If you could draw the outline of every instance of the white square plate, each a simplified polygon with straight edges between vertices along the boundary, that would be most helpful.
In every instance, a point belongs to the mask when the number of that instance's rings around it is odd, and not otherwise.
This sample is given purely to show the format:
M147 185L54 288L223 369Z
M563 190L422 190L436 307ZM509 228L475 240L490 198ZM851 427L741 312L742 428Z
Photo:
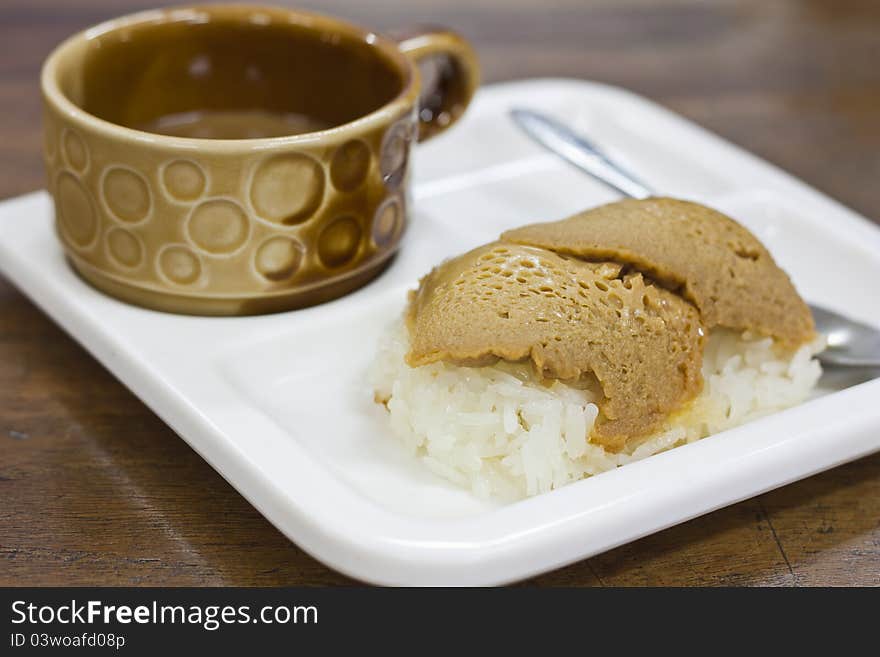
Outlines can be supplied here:
M593 137L657 190L711 204L741 220L764 241L807 299L880 326L880 304L874 286L880 278L880 229L782 172L646 100L619 89L580 81L536 80L499 85L482 90L461 125L418 149L416 159L415 213L401 254L379 279L348 297L307 310L261 317L199 318L159 313L120 303L86 286L67 266L53 232L51 201L43 191L0 203L0 269L130 388L287 536L326 564L365 581L393 584L495 584L519 579L581 559L671 525L880 449L880 379L852 386L826 376L816 398L800 406L546 494L507 506L486 503L436 477L396 445L364 379L377 336L402 309L406 290L437 261L494 238L502 229L538 220L552 220L614 198L609 191L529 142L506 117L508 107L521 104L551 113Z

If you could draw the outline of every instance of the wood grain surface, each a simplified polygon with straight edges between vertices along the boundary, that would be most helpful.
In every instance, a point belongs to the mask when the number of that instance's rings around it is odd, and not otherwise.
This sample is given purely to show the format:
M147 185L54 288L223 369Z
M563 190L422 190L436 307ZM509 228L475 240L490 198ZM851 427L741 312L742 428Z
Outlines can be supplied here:
M472 39L481 56L486 82L534 76L569 76L610 82L648 96L784 168L871 218L880 217L880 4L874 0L561 0L543 3L530 0L302 1L298 5L341 16L383 30L420 23L447 24ZM281 535L174 433L17 290L0 277L0 585L315 585L352 583L311 558ZM880 585L880 453L721 510L528 582L538 585ZM70 33L117 14L150 6L138 0L3 0L0 11L0 197L9 197L43 187L37 78L40 63L53 46Z

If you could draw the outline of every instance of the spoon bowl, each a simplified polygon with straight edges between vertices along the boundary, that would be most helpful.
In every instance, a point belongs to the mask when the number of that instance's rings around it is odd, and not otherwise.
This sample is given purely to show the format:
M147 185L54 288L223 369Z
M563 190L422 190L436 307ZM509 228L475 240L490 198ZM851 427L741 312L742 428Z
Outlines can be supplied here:
M880 367L880 331L872 327L824 308L810 305L817 331L826 336L828 346L817 356L823 365L854 367Z

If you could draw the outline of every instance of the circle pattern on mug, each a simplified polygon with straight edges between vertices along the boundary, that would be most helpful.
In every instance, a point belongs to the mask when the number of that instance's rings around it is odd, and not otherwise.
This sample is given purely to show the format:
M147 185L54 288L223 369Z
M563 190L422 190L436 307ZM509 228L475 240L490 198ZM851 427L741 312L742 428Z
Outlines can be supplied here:
M304 249L301 243L294 239L285 236L271 237L261 244L255 255L255 266L258 272L266 279L276 282L287 280L295 274L301 265Z
M330 170L331 181L336 188L342 191L351 191L357 188L365 179L369 169L371 153L369 148L362 140L354 139L345 143L337 149L331 161Z
M98 227L98 222L93 202L87 190L75 175L68 172L62 172L59 176L57 184L57 206L59 214L60 222L66 234L75 245L84 247L91 243L96 235Z
M187 224L187 230L190 238L201 250L213 254L226 254L234 252L240 248L247 239L249 226L247 216L243 209L235 202L224 199L211 199L199 204L193 211Z
M151 206L151 194L146 180L139 174L131 170L120 167L113 167L106 172L103 179L102 190L103 198L107 207L114 216L122 222L133 223L143 220L148 214Z
M132 268L140 264L143 258L144 249L139 239L129 231L118 227L114 227L107 234L107 243L109 252L113 260L125 267Z
M357 218L351 215L344 215L335 219L323 229L318 238L318 256L324 265L331 268L342 266L354 258L358 250L362 235L362 230Z
M163 275L174 283L185 285L195 282L201 274L201 266L197 257L186 247L178 246L171 246L162 251L159 258L159 267Z
M69 165L74 169L81 172L85 169L88 163L88 151L84 140L76 133L68 129L65 132L63 142L64 154Z
M405 175L408 162L411 133L409 125L405 122L401 121L390 128L383 139L380 155L380 169L383 180L389 189L398 189Z
M250 191L251 202L258 215L271 222L286 225L292 225L304 222L314 214L322 202L325 183L325 174L320 164L310 156L295 153L272 157L260 164L254 174Z
M403 214L401 204L398 198L392 197L379 206L374 217L371 230L371 237L374 244L378 247L385 247L392 243L398 234L402 223L402 216Z
M200 166L187 160L178 160L170 163L163 169L162 180L166 193L174 199L182 201L194 201L202 195L206 186L206 176Z

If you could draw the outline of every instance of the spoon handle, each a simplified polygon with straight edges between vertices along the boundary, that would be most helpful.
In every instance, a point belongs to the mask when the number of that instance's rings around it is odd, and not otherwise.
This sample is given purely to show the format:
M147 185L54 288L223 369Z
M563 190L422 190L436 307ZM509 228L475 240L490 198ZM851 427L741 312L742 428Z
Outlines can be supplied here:
M553 153L587 173L599 181L626 196L638 199L644 199L655 195L650 188L631 173L612 160L597 146L561 123L545 115L527 109L515 108L510 111L511 117L524 132L535 141Z

